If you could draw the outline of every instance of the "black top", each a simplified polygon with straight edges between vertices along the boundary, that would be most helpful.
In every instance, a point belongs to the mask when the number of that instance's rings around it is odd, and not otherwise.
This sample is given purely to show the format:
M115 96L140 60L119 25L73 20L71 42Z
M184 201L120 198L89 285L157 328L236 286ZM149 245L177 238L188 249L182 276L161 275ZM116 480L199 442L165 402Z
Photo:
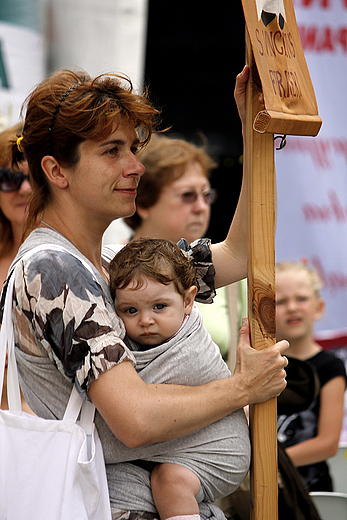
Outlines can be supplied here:
M286 448L312 438L317 435L318 422L320 407L320 391L317 397L308 409L301 412L290 415L279 415L277 425L278 439ZM321 388L328 382L336 377L341 376L346 380L346 371L343 361L330 352L321 351L314 356L306 360L316 369L320 383ZM324 461L312 465L297 467L309 491L332 491L332 483L327 463Z

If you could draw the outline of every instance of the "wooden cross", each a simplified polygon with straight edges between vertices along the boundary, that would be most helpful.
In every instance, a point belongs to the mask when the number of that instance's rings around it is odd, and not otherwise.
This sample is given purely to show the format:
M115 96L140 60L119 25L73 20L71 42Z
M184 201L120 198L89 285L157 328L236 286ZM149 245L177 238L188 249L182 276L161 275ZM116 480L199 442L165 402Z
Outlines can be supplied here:
M276 205L274 146L274 134L317 135L321 125L314 93L299 37L292 0L242 0L246 23L246 62L250 67L250 78L247 86L245 140L245 170L248 174L248 308L252 346L257 349L267 348L275 343L276 328L275 323L275 239ZM250 520L276 520L278 516L277 435L277 400L274 398L264 403L250 406L250 426L252 447ZM259 102L259 96L263 91L265 108Z

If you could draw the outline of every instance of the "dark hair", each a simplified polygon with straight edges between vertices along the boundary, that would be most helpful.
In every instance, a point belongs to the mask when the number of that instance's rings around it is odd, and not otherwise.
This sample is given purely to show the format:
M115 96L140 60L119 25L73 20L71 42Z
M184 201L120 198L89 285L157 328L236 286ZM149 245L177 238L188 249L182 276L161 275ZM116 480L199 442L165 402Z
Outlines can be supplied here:
M0 133L0 168L10 167L11 163L11 144L14 139L15 141L21 133L22 125L19 123L5 130ZM13 243L13 236L11 223L3 213L0 207L0 258L10 249Z
M71 168L79 162L79 144L88 139L100 140L111 134L116 123L129 123L137 130L141 147L148 142L154 129L159 113L148 100L147 93L140 95L134 93L131 81L125 77L114 74L102 74L93 79L83 71L62 70L55 73L40 83L28 97L23 106L22 113L26 110L20 147L29 166L33 195L29 210L27 225L27 232L36 227L38 218L50 200L51 195L48 182L41 166L42 157L52 154L62 166ZM14 140L12 147L12 164L16 164L24 159Z
M139 238L130 242L120 250L111 261L109 266L110 282L110 288L113 299L115 297L116 289L121 289L127 287L132 281L136 282L136 289L142 287L146 278L150 278L162 284L167 285L173 282L179 294L183 296L188 289L193 285L197 285L196 278L195 268L189 259L175 243L169 240L158 238Z
M136 205L142 208L147 209L156 204L164 187L170 184L183 175L188 164L195 162L200 164L206 177L209 178L211 172L217 165L210 155L206 152L205 148L198 146L183 139L170 137L161 134L159 135L153 135L151 141L144 149L139 152L138 157L140 161L145 167L145 172L141 179L137 191ZM136 211L132 216L124 219L131 229L136 230L141 224L142 220Z

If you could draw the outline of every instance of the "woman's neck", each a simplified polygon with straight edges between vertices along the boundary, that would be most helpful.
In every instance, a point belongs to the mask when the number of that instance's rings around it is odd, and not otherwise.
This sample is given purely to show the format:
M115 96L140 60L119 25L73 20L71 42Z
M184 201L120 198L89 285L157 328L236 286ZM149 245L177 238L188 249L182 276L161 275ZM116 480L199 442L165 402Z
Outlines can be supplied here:
M13 249L17 252L22 241L23 228L23 224L19 224L13 223L11 225L12 230L13 242Z
M157 226L154 226L146 221L144 221L139 228L137 228L131 238L133 240L144 237L161 238L165 238L173 241L177 243L182 237L183 235L176 236L175 233L166 232L166 233L158 231Z
M102 267L101 255L102 241L102 237L104 230L101 226L97 227L91 218L86 226L86 221L76 218L61 218L61 213L50 210L45 210L40 223L40 227L48 229L52 229L58 232L73 244L99 271L107 282L107 278Z
M144 221L141 225L141 226L137 228L132 236L132 240L144 237L157 237L158 235L152 227L152 226L148 224Z

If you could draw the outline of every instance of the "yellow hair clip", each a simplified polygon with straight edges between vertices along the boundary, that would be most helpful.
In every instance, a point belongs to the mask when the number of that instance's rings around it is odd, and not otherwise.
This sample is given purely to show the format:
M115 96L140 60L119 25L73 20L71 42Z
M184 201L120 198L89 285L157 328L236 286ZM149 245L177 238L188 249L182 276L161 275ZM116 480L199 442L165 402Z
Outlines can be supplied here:
M23 153L23 149L22 149L20 144L23 138L21 135L20 138L19 136L16 142L17 146L17 147L19 151L19 152Z

